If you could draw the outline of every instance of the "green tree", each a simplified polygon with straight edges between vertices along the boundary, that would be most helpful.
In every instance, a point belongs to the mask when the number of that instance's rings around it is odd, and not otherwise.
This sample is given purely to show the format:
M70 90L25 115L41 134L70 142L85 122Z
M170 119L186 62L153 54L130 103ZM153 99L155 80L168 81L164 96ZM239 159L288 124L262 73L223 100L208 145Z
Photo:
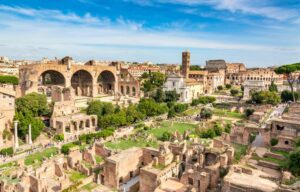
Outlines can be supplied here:
M16 111L21 112L30 111L34 117L40 116L42 115L46 115L50 116L50 111L47 103L47 99L46 95L35 93L31 93L17 99L16 100Z
M142 82L142 90L146 93L152 92L158 88L159 88L164 84L165 80L165 75L159 72L151 72L147 73L149 74L145 73L141 76Z
M179 103L179 104L174 105L174 109L176 113L181 113L187 110L188 108L188 104L183 104Z
M92 101L88 103L87 112L87 114L92 115L97 115L99 117L104 116L102 115L112 114L116 111L115 110L114 106L110 103L103 102L99 101Z
M279 103L280 103L281 100L279 94L278 96L276 92L264 91L261 91L257 92L253 92L251 95L251 101L258 104L270 104L275 105Z
M278 74L282 74L286 76L292 93L294 103L296 100L294 93L294 88L293 86L295 82L299 79L299 75L295 73L295 72L300 70L300 63L293 63L295 64L290 64L281 66L275 69L274 71Z
M155 95L152 97L155 101L160 103L164 102L166 96L162 89L160 88L159 87L156 91Z
M293 96L292 92L288 90L285 90L281 92L281 98L282 102L286 102L293 101ZM300 98L300 93L298 92L294 92L295 99L297 102Z
M171 134L170 132L166 131L165 131L160 138L160 140L165 141L169 141L170 140L172 135Z
M207 108L202 108L200 112L200 116L201 118L206 119L206 120L211 118L213 114L213 111L211 109Z
M168 109L167 105L163 104L157 103L152 99L148 99L142 98L144 99L141 99L137 107L139 112L140 112L146 115L147 116L151 116L149 117L160 115L165 113L169 110Z
M275 81L272 81L270 86L269 87L269 91L274 92L278 92L278 90L277 85L273 82Z
M231 89L230 92L232 96L234 96L238 95L239 91L236 89Z
M206 129L208 130L204 130L200 132L200 137L203 138L214 138L216 135L213 129Z
M232 125L231 123L227 123L224 130L225 132L230 134L231 133Z
M170 118L175 117L176 113L173 106L169 108L168 114L168 118Z
M201 71L205 69L201 68L201 66L197 65L191 65L190 68L191 71Z
M293 151L289 154L288 163L288 167L291 172L296 176L300 176L300 148L298 148L300 147L296 148L297 149Z
M175 102L179 100L180 96L180 95L176 93L176 90L171 90L173 91L166 91L165 94L165 100L163 101L168 102Z

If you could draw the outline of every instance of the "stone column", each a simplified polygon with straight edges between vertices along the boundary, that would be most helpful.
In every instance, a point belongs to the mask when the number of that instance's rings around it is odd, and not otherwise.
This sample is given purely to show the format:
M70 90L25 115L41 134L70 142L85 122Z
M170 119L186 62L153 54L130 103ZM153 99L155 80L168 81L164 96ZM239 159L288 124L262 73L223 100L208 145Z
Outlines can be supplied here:
M18 137L18 128L17 130L18 125L18 121L14 121L14 147L16 150L19 146Z
M28 140L28 144L31 145L32 145L32 136L31 123L29 126Z

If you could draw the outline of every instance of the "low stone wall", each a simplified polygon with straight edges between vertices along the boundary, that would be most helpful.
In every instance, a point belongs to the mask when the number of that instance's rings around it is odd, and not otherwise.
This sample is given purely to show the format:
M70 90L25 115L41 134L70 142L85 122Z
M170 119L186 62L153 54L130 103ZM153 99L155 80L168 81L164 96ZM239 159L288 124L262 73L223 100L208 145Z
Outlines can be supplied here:
M270 152L266 152L264 155L264 157L269 157L274 158L280 160L285 160L285 157L282 155Z
M277 164L261 160L259 160L258 163L258 165L264 167L273 169L278 170L280 169L280 166Z

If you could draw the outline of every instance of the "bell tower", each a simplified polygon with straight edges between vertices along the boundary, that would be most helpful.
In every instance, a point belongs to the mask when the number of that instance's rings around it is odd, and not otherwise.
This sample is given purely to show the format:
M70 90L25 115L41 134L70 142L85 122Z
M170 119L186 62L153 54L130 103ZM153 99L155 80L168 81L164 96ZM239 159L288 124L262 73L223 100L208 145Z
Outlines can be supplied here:
M182 52L182 74L184 78L189 78L190 62L190 52L188 51L184 51L186 52Z

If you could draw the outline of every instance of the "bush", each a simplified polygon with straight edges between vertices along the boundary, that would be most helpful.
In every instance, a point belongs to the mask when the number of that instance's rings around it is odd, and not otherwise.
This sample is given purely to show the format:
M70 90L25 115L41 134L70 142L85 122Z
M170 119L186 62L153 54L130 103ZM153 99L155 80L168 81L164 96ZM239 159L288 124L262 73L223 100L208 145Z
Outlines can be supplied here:
M291 172L296 176L300 176L300 148L295 148L297 149L293 151L289 154L288 163L288 167Z
M216 98L211 96L202 96L197 99L193 99L191 105L193 106L197 106L199 104L205 104L214 103L216 100Z
M251 108L247 108L245 111L245 115L248 117L252 115L255 111L255 110Z
M8 154L9 156L13 155L14 151L12 147L8 147L10 148L5 148L0 150L0 154L3 155L7 156Z
M255 92L251 94L251 100L253 103L260 104L270 104L275 105L281 102L281 98L280 97L276 92L264 91L258 91L260 92Z
M293 101L293 96L291 91L285 90L281 92L281 98L282 102L286 102ZM294 92L296 102L297 101L300 99L300 93L298 92Z
M295 143L296 147L300 147L300 138L298 138Z
M223 86L220 85L216 88L220 91L223 90Z
M200 132L200 137L203 138L214 138L216 135L215 131L212 129L206 129L208 130L204 130Z
M77 142L73 142L71 143L70 143L62 145L61 149L61 153L66 154L64 155L68 155L70 150L70 148L77 146L79 143Z
M274 138L273 137L270 141L271 146L274 146L278 144L278 139Z
M200 113L200 117L203 119L207 119L206 120L211 118L213 114L213 111L211 109L207 108L202 108Z
M231 89L232 85L231 87L231 84L226 84L225 87L226 85L226 89Z
M169 141L170 140L172 135L171 134L170 132L166 131L165 131L160 138L160 140L165 141Z
M216 136L221 136L223 131L223 129L220 123L217 122L214 126L213 129L215 133Z
M181 113L187 110L188 108L188 104L176 104L175 106L174 104L174 109L176 113Z
M227 123L225 127L225 132L230 134L231 133L232 125L231 123Z
M19 79L17 77L8 75L0 75L0 84L9 84L18 85L19 83Z
M57 141L64 141L64 135L62 134L58 134L54 136L54 140Z
M230 92L232 96L234 96L238 95L239 91L236 89L231 89Z

